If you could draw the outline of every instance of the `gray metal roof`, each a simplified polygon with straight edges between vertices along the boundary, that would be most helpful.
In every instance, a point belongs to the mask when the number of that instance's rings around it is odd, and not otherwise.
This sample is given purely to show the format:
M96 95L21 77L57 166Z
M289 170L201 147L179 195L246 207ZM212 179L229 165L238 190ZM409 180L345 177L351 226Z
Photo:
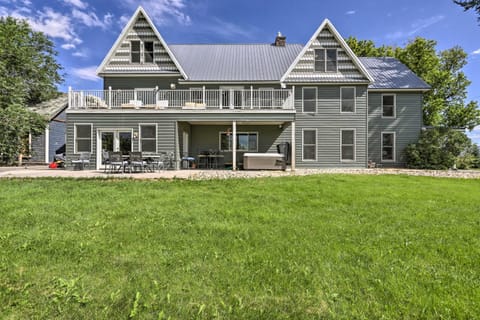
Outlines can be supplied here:
M190 81L279 81L291 64L302 50L303 46L299 44L288 44L284 47L279 47L269 44L181 44L173 45L168 46L187 74Z
M29 107L30 110L35 112L46 117L51 121L68 106L68 94L63 93L58 97Z
M173 44L168 46L188 76L189 81L279 81L286 71L303 49L303 44L288 44L284 47L278 47L268 44ZM389 57L381 58L359 57L361 62L374 79L374 83L369 85L369 89L416 89L425 90L431 87L427 84L397 59ZM325 82L332 82L324 78Z
M423 90L430 89L430 86L403 64L395 58L387 57L376 58L370 57L359 57L360 60L374 79L374 83L369 85L369 89L421 89Z

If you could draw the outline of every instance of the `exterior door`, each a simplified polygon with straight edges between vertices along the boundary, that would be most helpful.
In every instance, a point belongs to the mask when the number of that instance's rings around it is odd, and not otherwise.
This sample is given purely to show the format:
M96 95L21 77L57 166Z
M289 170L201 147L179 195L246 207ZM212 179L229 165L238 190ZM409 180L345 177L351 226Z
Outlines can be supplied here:
M133 150L132 141L132 129L126 129L124 130L99 130L97 141L97 170L104 168L105 162L108 157L108 152L122 152L122 155L127 155Z
M243 87L241 86L223 86L219 88L222 90L222 97L221 95L222 102L222 106L230 108L230 109L242 107L243 105Z

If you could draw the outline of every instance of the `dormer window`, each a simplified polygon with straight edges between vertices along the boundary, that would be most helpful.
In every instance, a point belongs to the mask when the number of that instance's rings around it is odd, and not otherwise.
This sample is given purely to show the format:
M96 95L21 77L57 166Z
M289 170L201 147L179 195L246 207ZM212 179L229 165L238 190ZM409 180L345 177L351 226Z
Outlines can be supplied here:
M140 63L141 52L140 51L140 41L131 41L131 62L134 63Z
M154 43L152 42L144 42L144 63L153 63L154 61Z
M316 72L337 72L337 49L315 49L315 59L314 68Z

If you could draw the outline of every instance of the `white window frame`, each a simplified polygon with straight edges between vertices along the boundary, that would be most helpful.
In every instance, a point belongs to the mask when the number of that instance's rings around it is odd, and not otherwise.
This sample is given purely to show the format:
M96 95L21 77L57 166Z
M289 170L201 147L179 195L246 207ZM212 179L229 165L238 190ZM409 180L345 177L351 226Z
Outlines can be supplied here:
M387 119L395 119L396 117L396 94L392 94L394 93L390 94L382 94L381 97L381 117ZM383 97L385 96L393 96L393 116L384 116L384 110Z
M340 142L339 140L340 148L340 161L343 162L347 163L351 163L356 161L356 129L354 128L341 128L340 131ZM342 147L344 146L343 143L343 131L353 131L353 159L343 159L343 152Z
M237 148L236 151L247 152L258 152L259 142L259 135L258 131L250 131L246 132L236 132L236 136L244 134L251 135L255 134L257 138L256 145L256 149L249 149L247 150L239 149L237 144ZM227 134L227 131L220 131L219 134L219 150L223 152L229 152L233 151L232 149L232 145L229 145L229 149L222 149L222 144L221 146L222 138L222 134ZM233 136L233 132L230 132L230 136Z
M318 109L318 88L316 87L302 87L302 112L305 113L311 114L313 113L317 113ZM312 113L312 111L305 111L304 106L305 108L305 98L304 100L305 93L305 89L314 89L315 91L315 100L314 98L315 104L315 109Z
M129 41L130 53L130 63L142 63L142 41L140 40L131 40ZM139 52L138 50L139 57L139 61L137 62L133 62L133 58L132 60L133 54L133 49L132 42L139 42Z
M317 161L318 153L318 132L316 128L303 128L302 131L302 161L307 162L315 162ZM314 131L315 133L315 142L314 147L315 145L315 150L314 155L315 155L314 159L305 159L304 156L304 149L305 145L304 140L305 131ZM311 146L310 144L307 146Z
M340 113L351 114L356 113L356 87L348 86L344 87L340 87ZM353 89L353 111L343 111L343 105L342 107L343 97L343 89Z
M390 131L384 131L382 132L381 133L381 161L384 162L396 162L396 132ZM392 148L393 148L392 152L393 156L393 159L384 159L383 156L383 150L384 146L383 142L384 138L384 134L393 134L393 144Z
M88 152L86 151L78 151L77 136L77 126L90 126L90 153L93 153L93 124L91 123L74 123L74 154L78 154L80 152ZM82 139L80 140L88 140L86 139L80 138Z
M155 140L155 151L153 152L148 151L145 153L150 154L154 154L158 153L158 124L156 123L139 123L138 128L138 150L141 152L143 152L142 147L142 132L141 127L144 126L155 126L155 137L154 139L150 138L146 138L144 139L151 140Z
M318 48L314 49L314 72L325 73L338 73L338 48ZM328 71L327 68L327 51L329 50L335 50L336 52L336 67L335 71ZM323 70L317 70L315 66L316 66L316 61L315 57L316 57L315 51L317 50L321 50L323 51L324 59L324 66Z

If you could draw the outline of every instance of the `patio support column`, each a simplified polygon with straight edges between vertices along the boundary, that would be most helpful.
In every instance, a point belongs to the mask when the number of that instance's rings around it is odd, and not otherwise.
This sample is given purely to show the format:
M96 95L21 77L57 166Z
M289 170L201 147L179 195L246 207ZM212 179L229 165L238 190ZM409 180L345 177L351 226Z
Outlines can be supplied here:
M295 128L295 121L292 121L291 124L291 171L293 171L295 170L296 160L296 151L295 153L296 148L295 139L296 141Z
M48 123L45 129L45 163L49 163L49 150L50 130L49 125Z
M179 136L178 125L178 121L176 121L175 124L175 169L178 170L180 169L180 160L181 162L180 153L180 149Z
M236 151L237 147L236 134L236 121L233 121L232 126L232 170L236 170Z

